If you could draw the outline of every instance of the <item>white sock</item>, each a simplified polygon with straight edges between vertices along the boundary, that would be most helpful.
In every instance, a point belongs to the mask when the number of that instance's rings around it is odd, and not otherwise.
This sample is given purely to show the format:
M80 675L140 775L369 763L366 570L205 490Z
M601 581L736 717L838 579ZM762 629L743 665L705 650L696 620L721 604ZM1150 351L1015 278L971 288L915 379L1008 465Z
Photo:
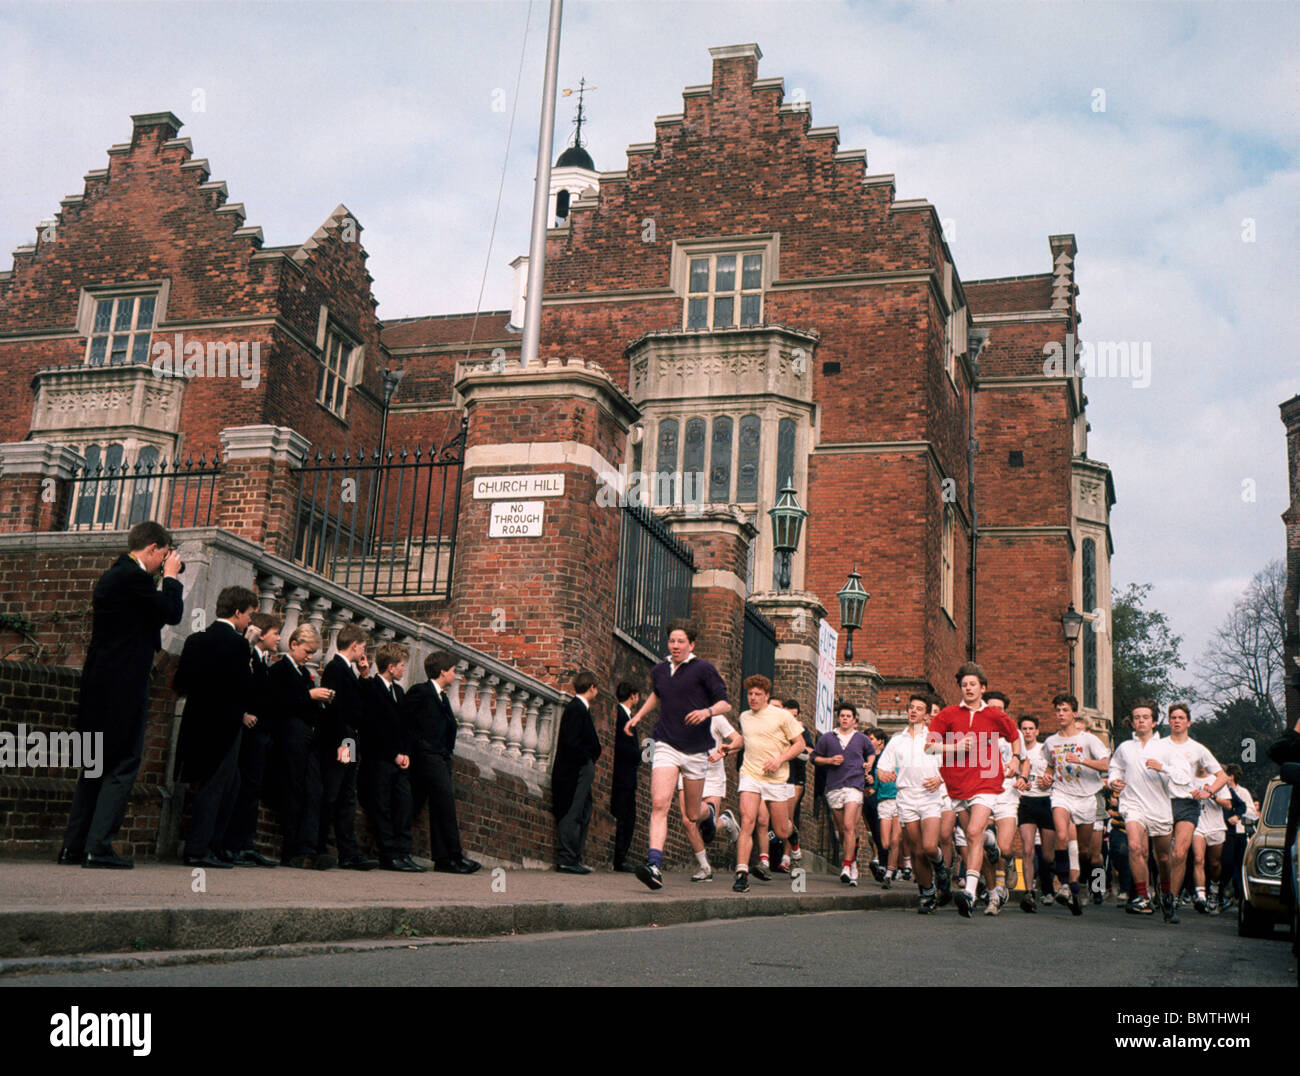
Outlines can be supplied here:
M698 863L701 868L707 870L711 868L707 857L707 852L703 850L695 854Z
M1080 865L1078 843L1076 840L1070 840L1067 845L1068 866L1071 871L1078 871Z
M973 899L976 895L979 878L979 873L972 871L967 871L966 878L965 890L968 896Z

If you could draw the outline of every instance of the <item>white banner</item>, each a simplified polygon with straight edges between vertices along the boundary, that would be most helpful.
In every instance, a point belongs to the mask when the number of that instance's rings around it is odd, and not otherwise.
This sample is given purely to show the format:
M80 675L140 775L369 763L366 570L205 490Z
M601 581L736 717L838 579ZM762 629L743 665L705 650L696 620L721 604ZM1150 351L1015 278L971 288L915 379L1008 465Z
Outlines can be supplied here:
M832 730L834 718L833 714L838 634L824 618L819 624L819 648L817 694L815 713L816 728L820 734Z

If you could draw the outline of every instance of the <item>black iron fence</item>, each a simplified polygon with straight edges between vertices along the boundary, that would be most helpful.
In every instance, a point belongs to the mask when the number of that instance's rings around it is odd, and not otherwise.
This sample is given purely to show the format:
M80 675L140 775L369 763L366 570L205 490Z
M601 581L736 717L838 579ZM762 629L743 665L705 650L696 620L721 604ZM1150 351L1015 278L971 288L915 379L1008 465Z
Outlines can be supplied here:
M417 449L324 456L319 452L299 470L293 560L348 588L371 597L419 596L448 597L455 551L465 433L463 425L460 434L444 448Z
M212 525L216 507L216 486L222 470L219 456L209 462L204 455L197 461L187 458L182 465L158 459L156 450L146 447L133 465L122 462L121 447L113 444L101 458L97 446L92 446L70 481L64 528L70 531L103 530L126 530L141 521L154 520L169 529Z
M746 678L752 675L763 675L774 681L776 639L774 625L754 606L746 601L744 608L744 625L742 651L742 677Z
M689 616L694 563L693 552L676 539L649 510L628 504L623 507L615 627L654 653L662 653L666 643L667 627L675 619Z

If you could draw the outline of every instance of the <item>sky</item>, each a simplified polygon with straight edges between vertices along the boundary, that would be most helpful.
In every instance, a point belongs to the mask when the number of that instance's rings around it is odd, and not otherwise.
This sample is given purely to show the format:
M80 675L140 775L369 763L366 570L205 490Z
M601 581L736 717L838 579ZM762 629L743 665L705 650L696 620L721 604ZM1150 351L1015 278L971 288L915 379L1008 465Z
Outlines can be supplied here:
M627 144L654 140L654 116L681 111L681 88L710 81L709 47L756 41L763 51L759 77L784 77L786 97L810 101L814 126L839 126L841 149L866 149L870 174L894 173L898 199L925 198L938 208L962 280L1049 271L1048 235L1074 233L1084 339L1123 342L1150 358L1149 377L1089 377L1090 456L1111 464L1115 480L1113 582L1153 584L1149 605L1169 614L1195 683L1195 663L1251 576L1285 551L1286 449L1277 405L1300 391L1296 254L1300 237L1300 5L1277 3L700 2L567 2L564 14L559 86L593 85L583 139L600 170L625 168ZM170 110L269 245L300 244L343 202L361 223L381 318L451 312L510 307L511 258L527 251L548 3L0 3L0 243L26 244L89 170L107 166L107 146L131 138L130 114ZM552 160L571 130L572 99L561 99Z

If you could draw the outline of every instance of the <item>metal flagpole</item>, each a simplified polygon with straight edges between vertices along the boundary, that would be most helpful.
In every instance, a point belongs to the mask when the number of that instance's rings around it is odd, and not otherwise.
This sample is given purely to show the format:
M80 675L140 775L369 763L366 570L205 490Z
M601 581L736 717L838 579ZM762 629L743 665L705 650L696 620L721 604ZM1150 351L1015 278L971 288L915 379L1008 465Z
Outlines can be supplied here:
M540 325L545 263L545 248L550 196L551 157L555 116L562 0L551 0L535 186L531 229L521 361L524 368L539 357Z

